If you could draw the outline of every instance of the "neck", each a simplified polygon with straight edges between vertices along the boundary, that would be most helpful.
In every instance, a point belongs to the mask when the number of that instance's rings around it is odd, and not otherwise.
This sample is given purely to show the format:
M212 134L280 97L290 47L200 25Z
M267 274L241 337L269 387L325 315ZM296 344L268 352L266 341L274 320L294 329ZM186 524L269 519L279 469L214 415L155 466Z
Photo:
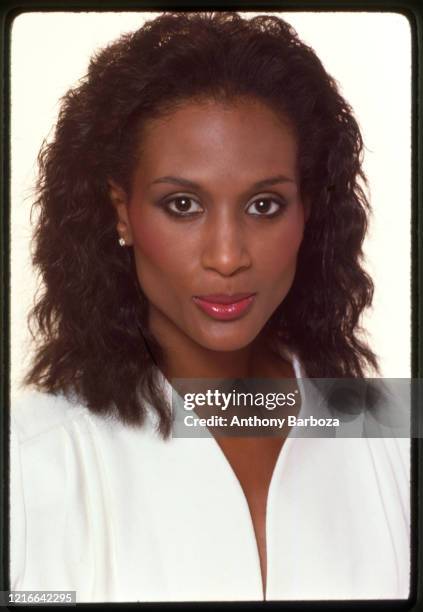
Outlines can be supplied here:
M233 351L216 351L201 346L172 325L165 325L155 326L150 318L150 327L162 350L162 359L159 364L160 368L167 379L178 378L213 378L217 379L270 377L274 375L271 367L275 360L275 354L270 350L268 340L263 332L252 342L243 348ZM280 361L278 367L280 373Z
M164 350L163 372L168 379L173 378L251 378L260 376L259 355L262 351L258 346L259 342L254 342L244 348L234 351L216 351L207 349L191 341L179 346L177 351L173 350L169 342L166 346L160 343Z

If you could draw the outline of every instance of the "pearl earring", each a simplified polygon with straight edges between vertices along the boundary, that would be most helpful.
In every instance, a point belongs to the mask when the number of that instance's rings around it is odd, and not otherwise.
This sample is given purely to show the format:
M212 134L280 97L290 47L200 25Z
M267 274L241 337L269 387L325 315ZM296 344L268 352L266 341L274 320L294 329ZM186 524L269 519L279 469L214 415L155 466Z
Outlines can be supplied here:
M124 238L122 237L120 237L118 241L120 246L122 247L126 246L126 242Z

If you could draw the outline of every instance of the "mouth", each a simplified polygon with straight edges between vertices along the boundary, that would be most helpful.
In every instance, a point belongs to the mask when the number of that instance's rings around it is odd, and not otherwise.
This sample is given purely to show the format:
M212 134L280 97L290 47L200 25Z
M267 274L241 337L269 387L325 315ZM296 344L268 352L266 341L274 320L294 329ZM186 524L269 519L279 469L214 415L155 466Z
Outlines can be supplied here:
M240 293L231 295L219 294L200 296L193 296L193 301L202 311L215 320L229 321L237 319L246 314L252 305L256 295L255 293Z

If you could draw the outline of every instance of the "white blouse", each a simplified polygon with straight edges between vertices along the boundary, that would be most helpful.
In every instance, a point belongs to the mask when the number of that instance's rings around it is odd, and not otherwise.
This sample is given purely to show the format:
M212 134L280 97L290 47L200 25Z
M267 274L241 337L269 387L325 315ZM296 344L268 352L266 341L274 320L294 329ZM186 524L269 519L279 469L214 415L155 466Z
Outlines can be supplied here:
M214 438L172 438L164 442L155 432L153 416L143 428L127 427L115 419L96 416L84 407L62 398L29 391L12 406L11 456L11 589L16 590L76 590L77 602L296 600L408 598L409 594L410 549L409 540L409 488L410 466L409 440L390 438L324 438L296 437L293 429L282 447L270 483L266 516L267 562L267 587L263 594L259 556L252 521L245 495L228 461ZM301 416L310 412L310 399L302 394ZM294 361L297 377L301 372Z

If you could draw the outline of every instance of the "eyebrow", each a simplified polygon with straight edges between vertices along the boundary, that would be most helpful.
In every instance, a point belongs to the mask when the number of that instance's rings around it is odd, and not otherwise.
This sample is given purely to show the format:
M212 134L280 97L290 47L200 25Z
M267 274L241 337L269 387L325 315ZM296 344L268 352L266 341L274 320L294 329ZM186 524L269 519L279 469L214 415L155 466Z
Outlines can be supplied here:
M200 185L194 182L180 177L170 176L164 176L154 180L151 184L175 184L190 188L196 189L200 189ZM279 175L267 178L257 182L251 188L258 189L263 188L277 184L286 183L296 183L293 179L283 175Z

